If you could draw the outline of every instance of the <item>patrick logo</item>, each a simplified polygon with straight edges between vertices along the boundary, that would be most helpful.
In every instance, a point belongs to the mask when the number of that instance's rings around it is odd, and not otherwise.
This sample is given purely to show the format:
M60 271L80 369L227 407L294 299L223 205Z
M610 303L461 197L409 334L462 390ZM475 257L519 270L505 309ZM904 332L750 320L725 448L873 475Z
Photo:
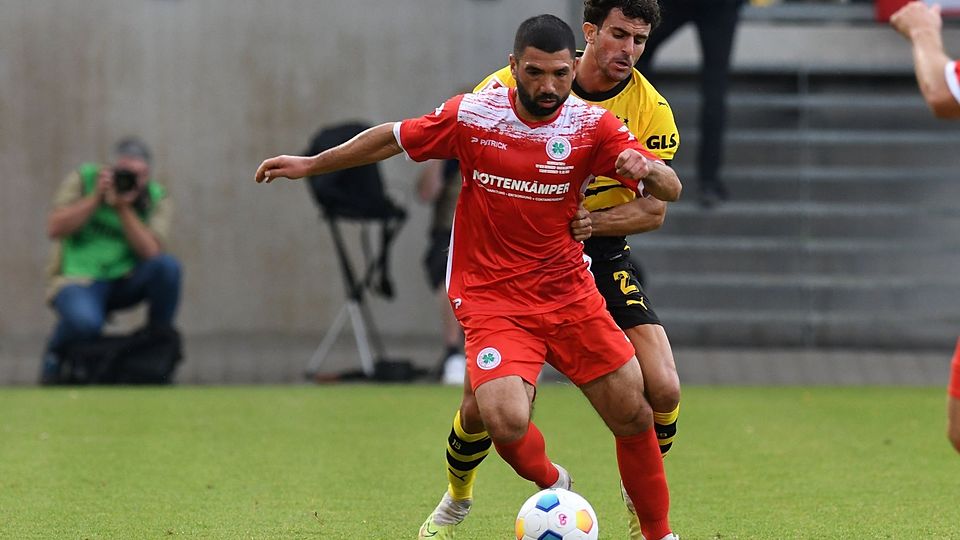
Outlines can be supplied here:
M495 368L501 364L501 354L496 348L488 347L481 350L477 357L477 364L480 369L485 370L490 370Z
M551 160L560 161L564 160L570 155L572 148L569 140L561 136L556 136L549 139L546 144L546 153Z

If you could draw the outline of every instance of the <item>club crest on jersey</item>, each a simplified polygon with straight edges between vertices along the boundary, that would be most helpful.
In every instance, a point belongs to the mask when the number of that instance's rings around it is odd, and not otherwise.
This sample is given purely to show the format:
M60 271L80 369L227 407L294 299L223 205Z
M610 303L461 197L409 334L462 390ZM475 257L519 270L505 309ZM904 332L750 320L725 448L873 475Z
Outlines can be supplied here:
M549 139L546 144L546 153L551 160L561 161L567 158L571 154L572 148L570 141L566 138L561 136L556 136Z
M495 348L491 347L487 347L482 349L477 356L477 364L480 369L485 370L490 370L495 368L500 365L502 359L500 352Z

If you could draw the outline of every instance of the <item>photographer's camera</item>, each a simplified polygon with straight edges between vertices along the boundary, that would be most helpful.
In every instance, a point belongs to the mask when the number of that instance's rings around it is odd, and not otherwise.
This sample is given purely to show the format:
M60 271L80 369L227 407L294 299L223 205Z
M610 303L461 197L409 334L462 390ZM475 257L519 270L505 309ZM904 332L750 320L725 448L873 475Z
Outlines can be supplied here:
M137 174L131 170L123 169L115 169L113 173L113 179L114 187L117 193L126 193L132 191L137 185Z

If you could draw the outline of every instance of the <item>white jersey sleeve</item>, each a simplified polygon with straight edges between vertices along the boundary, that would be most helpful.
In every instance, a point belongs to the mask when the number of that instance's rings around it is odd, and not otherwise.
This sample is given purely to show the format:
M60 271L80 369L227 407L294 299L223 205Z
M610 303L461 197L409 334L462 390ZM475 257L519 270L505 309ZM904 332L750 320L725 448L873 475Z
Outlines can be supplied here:
M948 86L955 99L960 103L960 65L958 65L957 61L950 61L945 66L945 78Z

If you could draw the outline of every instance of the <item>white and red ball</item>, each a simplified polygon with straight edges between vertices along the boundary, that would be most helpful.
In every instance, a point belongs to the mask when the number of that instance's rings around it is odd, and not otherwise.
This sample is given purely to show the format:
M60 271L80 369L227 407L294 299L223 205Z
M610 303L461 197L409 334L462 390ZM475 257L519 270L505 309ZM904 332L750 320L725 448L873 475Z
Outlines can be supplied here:
M516 519L516 540L598 540L598 522L595 512L589 503L581 496L565 489L551 488L539 492L530 497L522 506Z

